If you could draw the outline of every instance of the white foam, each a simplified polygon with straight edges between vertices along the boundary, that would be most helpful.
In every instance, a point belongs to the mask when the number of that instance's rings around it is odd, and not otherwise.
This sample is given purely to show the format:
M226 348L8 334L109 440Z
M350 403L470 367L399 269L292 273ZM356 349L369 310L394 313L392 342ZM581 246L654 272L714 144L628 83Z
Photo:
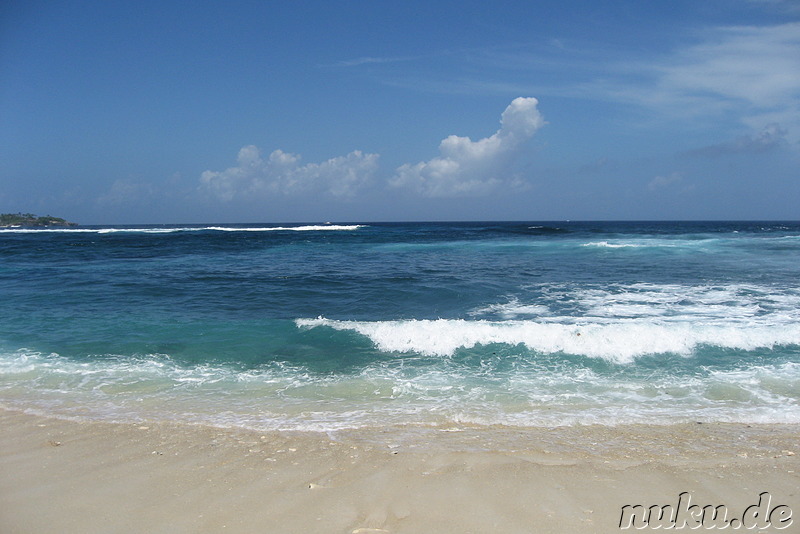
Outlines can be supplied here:
M523 304L516 298L512 298L506 303L492 304L469 312L471 316L478 316L486 314L497 314L506 319L517 318L521 316L541 316L548 315L550 311L549 307L541 304Z
M379 350L389 352L413 352L430 356L452 356L457 350L492 344L523 345L534 351L547 354L560 352L604 359L623 364L641 356L667 353L689 356L702 344L734 349L749 350L785 345L800 344L800 325L756 326L746 329L730 326L662 323L638 320L618 321L611 323L557 324L532 321L492 321L455 319L381 321L373 322L332 320L320 317L315 319L296 319L297 326L304 328L329 327L337 330L354 331L369 338Z
M599 289L557 284L532 285L522 289L519 296L510 296L507 301L482 306L470 311L469 315L474 317L497 315L508 319L535 315L538 321L553 323L574 324L583 322L600 323L611 323L621 319L636 319L642 321L691 324L698 323L740 327L792 325L800 321L800 288L763 286L749 284L713 285L691 285L638 283ZM566 306L572 310L570 315L548 314L545 310L548 306L555 308Z
M563 298L574 300L584 310L587 316L612 318L644 316L661 316L665 322L710 322L722 325L738 325L748 327L757 323L776 324L789 323L800 320L800 290L796 288L780 288L741 284L721 286L685 286L674 284L657 285L642 283L608 289L581 289L564 293Z
M353 231L365 227L365 225L339 225L328 224L324 225L309 225L301 226L279 227L264 227L242 228L220 227L209 227L204 229L210 230L234 232L239 231L259 232L274 231Z
M260 232L283 231L353 231L364 227L367 225L340 225L327 224L321 225L281 226L235 227L216 226L196 227L148 228L8 228L0 229L0 233L92 233L99 234L132 233L160 234L182 232L216 231L233 232Z
M164 420L264 430L334 431L368 426L473 424L527 426L550 426L576 424L664 423L694 421L771 422L800 422L800 363L758 365L686 376L656 369L645 373L603 373L578 365L553 366L539 363L536 358L520 358L510 367L504 357L487 356L480 367L449 359L417 366L407 358L375 361L356 373L313 373L302 367L278 363L247 370L224 366L178 365L165 355L147 355L137 359L117 357L81 363L58 355L23 350L0 355L0 406L69 418L121 421Z
M596 242L591 242L583 244L580 246L587 247L612 248L639 248L645 246L645 245L630 243L610 243L607 241L600 241Z
M640 248L675 249L700 249L726 242L718 238L694 239L685 239L648 237L640 239L630 238L593 241L579 244L582 247L603 248L614 249Z

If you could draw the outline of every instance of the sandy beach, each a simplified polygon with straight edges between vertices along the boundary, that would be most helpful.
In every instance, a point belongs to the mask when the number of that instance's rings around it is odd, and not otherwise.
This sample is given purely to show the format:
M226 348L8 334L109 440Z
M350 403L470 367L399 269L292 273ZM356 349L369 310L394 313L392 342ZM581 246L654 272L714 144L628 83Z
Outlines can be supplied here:
M618 531L622 506L676 504L680 493L689 491L693 504L726 506L732 517L759 501L759 493L769 492L773 502L800 511L800 432L796 426L768 425L691 424L675 426L577 427L525 429L456 427L436 430L368 430L329 435L316 433L263 433L173 424L76 422L3 411L0 439L0 530L6 533L62 532L67 533L156 532L409 533L561 533Z

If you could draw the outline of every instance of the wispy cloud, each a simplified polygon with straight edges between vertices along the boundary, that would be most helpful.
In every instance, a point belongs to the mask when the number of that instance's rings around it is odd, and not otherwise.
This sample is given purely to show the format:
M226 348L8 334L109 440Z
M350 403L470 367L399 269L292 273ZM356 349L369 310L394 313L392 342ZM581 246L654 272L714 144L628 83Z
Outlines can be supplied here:
M583 165L578 168L578 173L583 174L593 174L614 169L618 166L616 161L611 160L607 157L602 157L594 161Z
M151 184L137 182L130 180L124 180L120 179L114 181L108 190L96 199L97 204L103 206L117 206L127 204L134 204L150 200L156 193L156 188Z
M738 137L732 141L707 146L692 150L685 153L687 156L712 158L730 154L754 154L767 152L788 144L786 139L787 131L776 124L769 124L757 134Z
M800 12L800 4L795 0L748 0L750 3L758 5L772 8L778 11L789 13L795 13Z
M724 26L699 29L670 49L658 53L562 40L513 46L449 51L445 57L447 69L436 69L427 64L383 75L383 83L426 91L456 94L532 94L621 103L646 110L661 118L695 119L699 117L727 117L758 130L772 122L792 130L800 125L800 21L784 24L761 26ZM446 78L436 72L447 72Z
M800 92L800 22L775 26L759 27L746 26L717 28L708 31L702 42L679 51L664 65L658 67L658 85L662 90L678 95L719 97L748 104L756 108L796 105Z
M665 176L661 175L654 177L648 184L648 189L654 191L680 184L683 180L683 174L678 172L674 172Z
M514 179L510 172L510 166L524 144L545 122L537 108L538 100L520 97L513 100L501 115L501 128L491 136L475 141L469 138L452 135L442 140L439 147L440 155L428 161L403 165L397 169L396 174L390 181L390 185L410 189L426 197L443 197L466 196L483 194L495 189L500 185L513 183Z
M348 198L353 196L370 181L377 167L378 155L354 151L345 156L335 157L321 163L310 163L302 165L300 155L275 150L265 159L261 158L260 150L253 144L240 149L237 159L237 165L222 171L204 171L200 178L200 190L209 193L223 201L230 201L235 199L276 197L307 193L322 193L338 198Z
M383 57L363 56L358 58L343 60L325 66L334 67L356 67L364 65L392 63L411 61L418 58L411 56Z
M593 81L582 85L585 96L637 105L665 118L718 120L723 118L736 121L757 131L776 123L790 138L798 139L800 127L800 22L773 26L743 26L711 28L702 32L695 43L675 49L672 53L649 61L628 64L625 76Z
M650 181L647 186L648 190L654 195L660 197L664 195L676 195L680 196L691 195L696 191L696 184L686 182L684 173L680 172L673 172L669 174L657 176Z

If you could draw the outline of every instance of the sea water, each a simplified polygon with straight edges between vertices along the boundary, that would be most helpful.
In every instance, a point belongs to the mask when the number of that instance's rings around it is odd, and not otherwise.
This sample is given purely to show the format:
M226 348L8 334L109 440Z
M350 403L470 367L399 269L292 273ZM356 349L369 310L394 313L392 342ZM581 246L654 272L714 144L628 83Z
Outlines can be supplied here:
M162 420L256 429L329 431L378 427L456 428L460 425L549 426L595 424L713 422L800 423L800 222L563 222L201 225L0 230L0 407L68 418L117 421Z

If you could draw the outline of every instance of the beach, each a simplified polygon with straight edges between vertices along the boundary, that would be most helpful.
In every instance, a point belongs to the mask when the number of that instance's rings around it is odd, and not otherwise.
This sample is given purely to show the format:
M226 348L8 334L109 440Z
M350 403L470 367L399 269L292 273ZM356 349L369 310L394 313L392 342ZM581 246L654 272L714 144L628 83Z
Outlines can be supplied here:
M135 423L79 422L3 411L0 439L0 504L3 533L58 532L69 533L156 532L415 533L520 533L617 532L623 505L675 505L681 492L690 492L694 504L726 505L730 519L758 501L761 492L770 492L773 507L780 504L800 511L800 429L795 425L714 424L599 426L514 429L499 427L460 427L419 433L399 441L391 428L333 433L295 432L257 432L192 425L139 422Z

